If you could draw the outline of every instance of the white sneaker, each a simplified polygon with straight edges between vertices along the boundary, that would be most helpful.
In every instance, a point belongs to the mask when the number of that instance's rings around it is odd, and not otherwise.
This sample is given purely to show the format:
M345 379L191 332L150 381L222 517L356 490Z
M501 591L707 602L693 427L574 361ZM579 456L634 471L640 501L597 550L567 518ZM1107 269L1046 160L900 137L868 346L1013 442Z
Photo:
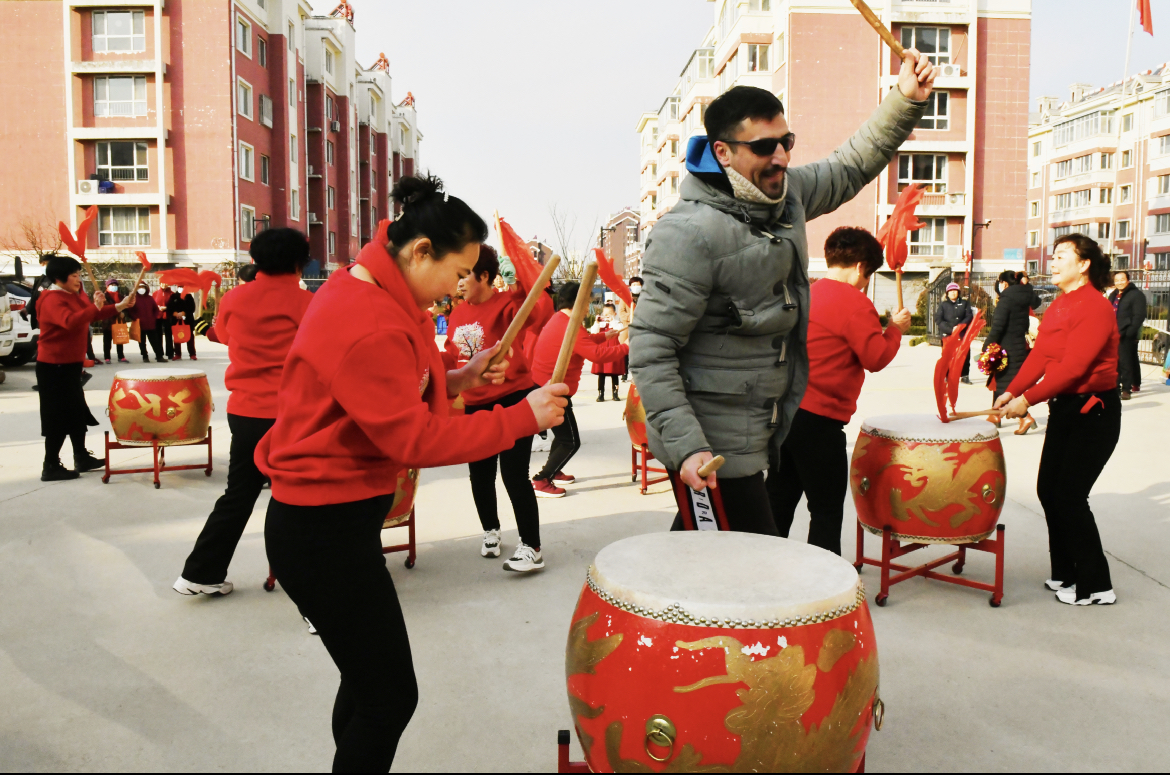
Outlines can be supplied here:
M200 594L225 596L231 593L235 587L229 580L219 584L206 585L198 584L188 581L180 576L173 586L173 589L180 594L191 596Z
M552 444L551 433L548 438L542 438L538 435L534 436L532 450L532 452L546 452L551 450L551 442Z
M1066 586L1064 582L1052 579L1048 579L1044 583L1049 590L1056 592L1066 588L1069 589L1075 589L1075 584L1068 585Z
M309 617L301 616L308 627L309 634L314 635L319 635L317 630L308 618Z
M502 565L504 570L518 572L530 572L543 569L544 565L540 551L520 542L512 557Z
M1083 599L1077 599L1075 588L1065 588L1057 591L1056 596L1057 600L1065 604L1086 606L1091 605L1110 605L1117 602L1117 597L1112 589L1103 592L1093 593L1087 598Z
M502 554L500 549L501 538L499 529L485 531L481 548L481 556L486 557L498 557Z

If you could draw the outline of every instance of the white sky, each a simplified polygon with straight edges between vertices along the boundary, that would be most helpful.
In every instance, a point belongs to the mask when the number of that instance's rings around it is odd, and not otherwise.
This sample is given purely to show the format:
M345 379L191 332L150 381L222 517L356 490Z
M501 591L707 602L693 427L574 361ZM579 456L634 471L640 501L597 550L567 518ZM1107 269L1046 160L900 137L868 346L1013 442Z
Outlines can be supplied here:
M395 101L401 101L409 90L416 97L423 134L422 166L443 178L450 192L468 201L486 220L496 208L526 238L537 235L551 242L555 239L548 207L554 203L576 220L576 240L583 248L591 226L625 205L637 205L639 141L634 131L641 112L657 110L713 19L710 0L496 0L353 0L359 61L369 67L383 50L390 61ZM1067 98L1069 85L1077 80L1102 86L1122 77L1130 0L1033 0L1032 98L1046 93ZM1152 0L1156 39L1139 30L1135 37L1131 74L1170 60L1170 0ZM327 13L337 5L333 0L311 0L316 12Z

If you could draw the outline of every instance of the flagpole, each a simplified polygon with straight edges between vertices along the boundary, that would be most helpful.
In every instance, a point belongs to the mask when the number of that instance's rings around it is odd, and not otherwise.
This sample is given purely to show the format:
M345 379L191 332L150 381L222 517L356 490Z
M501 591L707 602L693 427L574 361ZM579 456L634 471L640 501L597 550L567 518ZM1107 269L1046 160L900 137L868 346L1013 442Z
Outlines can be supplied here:
M1114 162L1114 178L1113 195L1115 199L1112 204L1109 239L1111 244L1109 253L1111 260L1120 254L1117 248L1118 239L1116 231L1117 227L1117 208L1120 203L1119 177L1122 153L1121 145L1122 127L1122 117L1127 86L1128 72L1131 60L1132 44L1138 0L1131 0L1131 11L1129 21L1124 71L1121 83L1121 94L1116 115L1116 137L1117 143ZM1131 223L1131 231L1130 238L1133 242L1133 228L1137 223ZM1137 189L1135 184L1132 195L1136 197ZM1136 158L1130 158L1135 165L1136 172Z

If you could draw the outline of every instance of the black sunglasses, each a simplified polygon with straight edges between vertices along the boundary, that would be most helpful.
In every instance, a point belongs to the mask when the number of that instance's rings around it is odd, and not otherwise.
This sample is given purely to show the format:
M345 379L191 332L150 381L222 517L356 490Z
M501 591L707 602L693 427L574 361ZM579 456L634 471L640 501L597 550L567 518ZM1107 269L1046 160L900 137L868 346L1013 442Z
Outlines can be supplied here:
M765 138L752 141L739 141L723 140L726 145L746 145L754 155L761 157L767 157L774 154L777 146L782 146L786 152L791 152L795 144L796 137L794 133L790 132L779 138Z

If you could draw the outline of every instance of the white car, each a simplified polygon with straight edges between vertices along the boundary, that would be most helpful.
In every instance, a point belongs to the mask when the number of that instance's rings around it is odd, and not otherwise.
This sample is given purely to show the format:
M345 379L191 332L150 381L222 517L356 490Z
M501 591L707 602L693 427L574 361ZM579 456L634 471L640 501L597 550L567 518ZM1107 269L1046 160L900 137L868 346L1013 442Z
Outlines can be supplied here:
M28 314L27 306L31 297L31 290L23 284L10 281L6 285L10 310L13 321L12 331L14 342L13 348L7 353L0 347L0 360L5 366L14 367L23 365L35 359L37 351L37 343L39 336L39 329L33 329ZM0 282L0 288L6 284Z
M14 316L10 311L8 295L6 289L0 286L0 359L10 356L15 346L14 323ZM0 367L0 382L4 382L5 376L3 371Z

